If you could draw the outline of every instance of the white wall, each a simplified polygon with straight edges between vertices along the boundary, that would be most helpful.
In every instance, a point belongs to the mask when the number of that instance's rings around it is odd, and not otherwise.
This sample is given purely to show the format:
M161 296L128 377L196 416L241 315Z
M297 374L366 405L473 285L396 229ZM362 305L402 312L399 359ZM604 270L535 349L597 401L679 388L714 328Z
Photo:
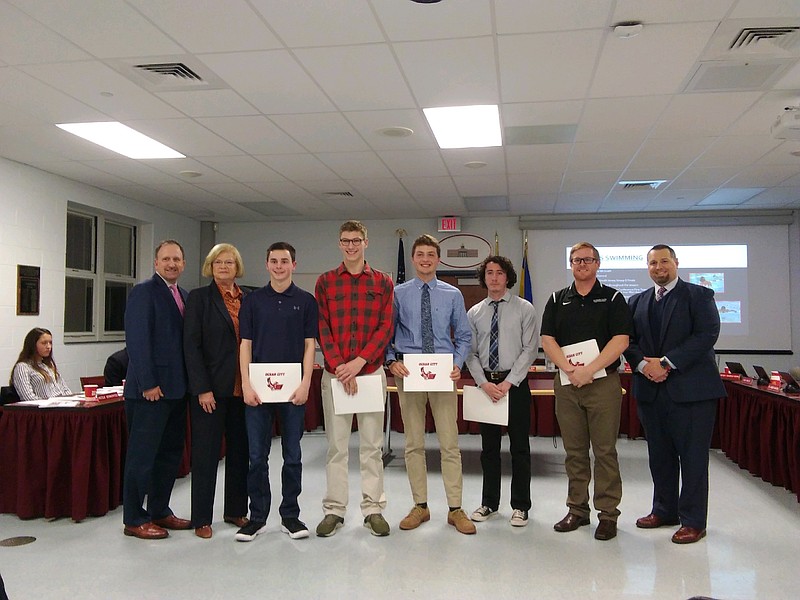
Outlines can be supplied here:
M73 202L125 216L140 222L141 251L138 260L140 280L151 277L154 241L175 237L186 249L187 267L180 284L190 289L198 285L199 225L197 221L143 204L8 160L0 158L0 289L0 319L4 332L0 342L0 380L5 384L21 348L24 337L33 327L43 327L52 331L54 339L54 356L71 389L79 390L79 376L101 374L108 355L124 344L99 343L63 344L66 223L67 202ZM41 289L40 312L39 316L16 316L16 272L18 264L39 266L41 270Z
M333 221L278 222L268 223L219 223L216 242L230 242L239 249L245 262L246 274L241 283L257 286L264 285L267 280L264 264L266 250L270 244L280 241L290 242L297 249L297 274L321 273L336 267L343 259L338 245L339 227L342 222L352 217L345 215L341 220ZM368 231L369 245L365 253L367 261L370 265L383 271L395 273L397 266L398 238L395 230L402 228L406 230L404 241L406 256L406 275L408 279L415 275L410 260L410 250L414 239L420 235L427 233L440 239L450 234L439 234L436 230L436 218L425 219L391 220L362 220ZM512 217L496 218L462 218L462 232L478 235L486 239L494 248L496 231L498 235L500 254L507 256L518 266L522 261L522 233L519 229L517 219Z

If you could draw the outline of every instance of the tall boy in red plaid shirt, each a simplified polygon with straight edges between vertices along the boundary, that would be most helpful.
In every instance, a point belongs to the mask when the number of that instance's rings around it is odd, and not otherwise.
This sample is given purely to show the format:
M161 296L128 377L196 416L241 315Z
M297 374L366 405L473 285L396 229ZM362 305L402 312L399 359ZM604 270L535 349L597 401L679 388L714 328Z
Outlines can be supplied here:
M393 284L388 275L373 269L365 262L364 253L368 245L367 229L359 221L347 221L340 226L339 245L344 260L339 267L321 275L316 284L315 294L319 307L319 339L325 363L321 386L326 433L329 445L326 463L327 489L323 503L324 517L315 531L319 537L330 537L343 525L348 501L348 449L352 423L352 414L335 415L331 384L333 378L337 378L349 395L357 392L356 376L379 372L383 380L383 396L386 384L383 368L383 357L392 335ZM360 466L362 485L361 511L364 517L364 525L374 535L385 537L391 529L381 514L386 504L383 481L382 442L384 412L357 413L360 445Z

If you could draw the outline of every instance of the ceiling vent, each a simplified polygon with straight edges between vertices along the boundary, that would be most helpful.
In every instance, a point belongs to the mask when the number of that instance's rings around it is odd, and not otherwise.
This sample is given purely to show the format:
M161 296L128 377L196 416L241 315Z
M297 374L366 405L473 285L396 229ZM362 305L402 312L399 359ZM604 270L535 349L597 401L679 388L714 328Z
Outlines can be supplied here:
M128 58L107 61L107 64L136 84L150 92L191 91L224 89L228 87L222 80L195 57L190 55L165 55L167 56Z
M202 82L203 78L182 62L169 62L167 63L156 63L135 65L135 68L157 76L158 77L171 77L184 80L198 82Z
M665 180L651 180L649 181L619 181L617 185L621 185L623 189L630 190L636 190L657 189L661 185L667 181Z
M772 46L778 45L778 39L789 35L799 30L800 27L792 26L776 27L750 27L740 30L731 43L729 48L734 51L738 50L749 49L761 44L762 46L766 43Z
M337 192L325 192L324 195L328 197L354 197L353 193L348 191L339 191Z

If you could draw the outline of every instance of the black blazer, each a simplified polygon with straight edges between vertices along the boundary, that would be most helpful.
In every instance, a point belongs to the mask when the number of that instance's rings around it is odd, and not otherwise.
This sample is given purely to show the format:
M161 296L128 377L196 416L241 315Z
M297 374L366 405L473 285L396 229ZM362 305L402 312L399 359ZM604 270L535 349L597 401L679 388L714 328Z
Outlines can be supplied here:
M215 396L220 398L233 396L236 374L239 368L238 359L238 345L233 322L216 284L213 280L208 286L195 289L190 292L185 306L184 325L184 353L189 382L189 390L192 396L211 391ZM242 288L243 295L247 292Z

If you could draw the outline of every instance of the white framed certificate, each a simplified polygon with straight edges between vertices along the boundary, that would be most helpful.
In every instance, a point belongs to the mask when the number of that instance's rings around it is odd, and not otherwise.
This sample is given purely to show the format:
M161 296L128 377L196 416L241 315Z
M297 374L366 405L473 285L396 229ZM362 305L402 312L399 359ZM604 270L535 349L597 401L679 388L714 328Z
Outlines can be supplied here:
M569 363L574 367L583 366L590 363L598 357L600 353L599 347L595 339L591 339L562 347L561 349ZM559 368L561 384L565 386L570 384L568 373ZM594 380L607 376L605 369L599 369L593 376Z
M376 374L359 376L355 378L357 385L357 393L352 395L345 392L344 387L335 377L331 381L334 411L336 415L376 412L384 412L385 392L383 385L383 376L380 372Z
M450 378L453 367L453 355L448 353L440 354L403 354L403 363L410 373L403 380L403 390L409 392L451 392L455 391L454 382Z
M495 402L479 387L465 385L463 388L463 418L469 421L480 422L505 426L508 426L508 403L509 397L507 392L499 401Z
M299 386L302 380L302 374L301 363L250 363L249 368L250 383L262 403L275 403L288 402L290 397Z

